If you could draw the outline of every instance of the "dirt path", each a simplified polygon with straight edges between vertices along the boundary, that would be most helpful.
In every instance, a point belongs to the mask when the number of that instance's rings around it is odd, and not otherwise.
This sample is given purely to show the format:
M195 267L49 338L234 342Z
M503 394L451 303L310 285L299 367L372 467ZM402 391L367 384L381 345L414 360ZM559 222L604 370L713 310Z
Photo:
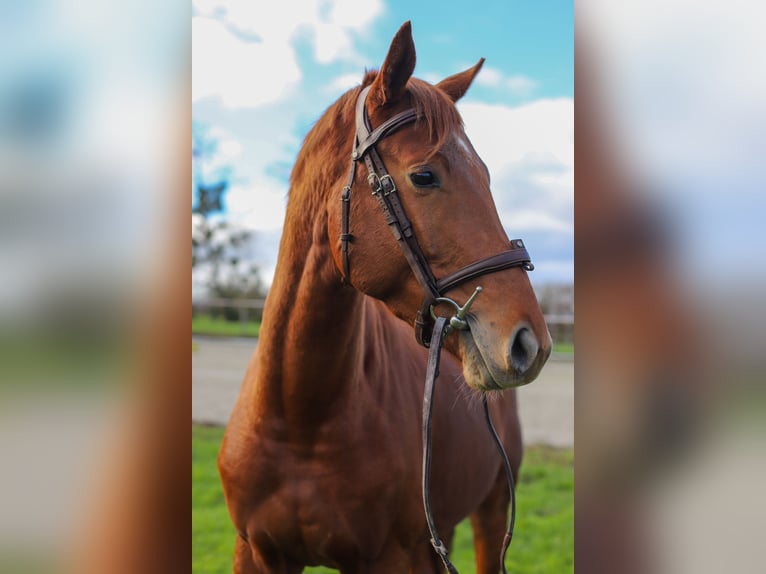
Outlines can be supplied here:
M193 341L197 346L196 352L192 353L192 422L225 425L228 420L239 390L245 370L256 345L255 339L219 338L194 337ZM525 444L547 444L555 446L573 446L573 435L574 363L570 360L553 358L544 368L538 380L518 390Z

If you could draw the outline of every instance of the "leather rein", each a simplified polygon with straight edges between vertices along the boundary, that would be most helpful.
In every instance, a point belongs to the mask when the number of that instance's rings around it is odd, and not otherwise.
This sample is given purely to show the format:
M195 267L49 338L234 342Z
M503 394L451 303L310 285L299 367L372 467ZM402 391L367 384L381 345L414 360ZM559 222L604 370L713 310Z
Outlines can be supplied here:
M433 546L450 574L457 574L457 570L449 560L448 551L437 532L430 505L430 472L433 393L439 372L440 354L444 338L453 330L464 330L469 328L464 316L483 288L479 286L463 306L444 296L446 292L468 281L487 274L514 267L521 267L528 271L534 270L534 266L522 240L511 240L511 249L472 263L440 279L436 279L425 256L416 239L412 225L405 212L397 192L397 188L375 147L377 142L401 127L417 120L418 114L414 108L395 115L373 130L365 106L371 86L366 86L358 96L355 115L356 129L348 181L342 192L341 248L343 264L343 280L350 283L349 243L354 239L349 229L351 191L355 182L356 162L363 160L367 170L367 180L373 196L377 199L386 221L424 293L424 299L414 324L416 339L422 345L430 348L424 394L422 425L423 458L422 485L424 508ZM511 497L511 518L502 544L500 560L503 574L508 574L505 565L505 555L512 538L516 508L514 483L509 461L499 437L491 420L485 392L482 397L486 422L503 461ZM440 303L447 303L455 307L455 314L449 318L437 316L433 308Z

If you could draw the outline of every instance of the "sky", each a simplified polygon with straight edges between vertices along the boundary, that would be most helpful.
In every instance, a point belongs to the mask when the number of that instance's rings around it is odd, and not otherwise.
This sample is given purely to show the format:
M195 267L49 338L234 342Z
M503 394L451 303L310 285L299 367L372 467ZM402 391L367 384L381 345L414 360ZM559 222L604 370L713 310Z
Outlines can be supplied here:
M545 0L537 2L492 1L475 4L428 1L373 0L362 2L346 0L298 0L270 3L241 0L194 0L192 12L192 94L194 126L218 142L217 154L200 175L208 184L226 167L231 183L225 198L225 217L233 224L254 231L252 256L268 284L273 274L286 201L289 174L304 137L326 108L341 94L361 81L365 69L381 67L393 36L402 23L411 19L417 57L414 75L433 83L471 66L484 56L486 63L466 96L458 104L470 140L491 171L493 195L509 237L523 237L537 267L530 277L535 284L573 281L573 166L574 162L573 103L573 2Z

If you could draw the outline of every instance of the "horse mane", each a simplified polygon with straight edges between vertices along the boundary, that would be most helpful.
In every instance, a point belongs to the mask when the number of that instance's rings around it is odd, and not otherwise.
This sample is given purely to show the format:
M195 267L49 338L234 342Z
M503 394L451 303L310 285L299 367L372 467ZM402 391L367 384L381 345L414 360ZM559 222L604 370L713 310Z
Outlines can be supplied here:
M361 84L349 90L327 109L314 125L305 138L291 175L290 181L292 190L300 182L309 167L313 168L312 181L336 181L346 175L349 164L355 118L355 106L360 91L374 81L378 74L378 70L366 70ZM417 78L410 78L407 84L407 89L404 97L409 99L410 106L415 108L418 114L417 124L425 125L429 135L430 145L426 153L426 160L431 158L445 143L449 136L457 129L462 128L463 122L453 102L444 92L432 85Z

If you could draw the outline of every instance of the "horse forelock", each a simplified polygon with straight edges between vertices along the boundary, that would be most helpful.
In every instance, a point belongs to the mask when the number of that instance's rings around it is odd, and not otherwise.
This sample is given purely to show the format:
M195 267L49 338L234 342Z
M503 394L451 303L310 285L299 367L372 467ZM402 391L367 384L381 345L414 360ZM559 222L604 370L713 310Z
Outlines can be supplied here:
M412 97L412 104L418 113L418 121L424 123L429 134L430 144L427 155L427 160L441 149L455 132L462 130L463 122L454 104L446 94L434 86L422 80L412 77L408 83L408 91Z

